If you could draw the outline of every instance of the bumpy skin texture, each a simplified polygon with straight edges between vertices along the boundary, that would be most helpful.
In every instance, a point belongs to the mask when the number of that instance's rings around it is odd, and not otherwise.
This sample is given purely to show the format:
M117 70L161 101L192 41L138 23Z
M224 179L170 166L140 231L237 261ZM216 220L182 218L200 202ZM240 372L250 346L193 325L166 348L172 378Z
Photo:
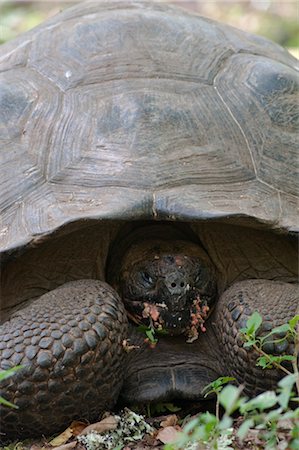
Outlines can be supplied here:
M2 325L0 341L1 355L1 369L5 369L21 363L25 367L12 378L6 380L2 385L1 395L18 406L18 410L7 408L1 408L2 432L13 438L19 436L49 434L58 430L74 418L96 419L98 412L112 407L116 401L122 385L125 353L122 346L122 341L127 335L127 321L123 306L116 292L107 284L94 280L84 280L69 283L46 294L12 315L11 319Z
M238 383L244 384L246 393L251 395L256 394L266 389L274 389L278 380L283 375L276 370L262 370L256 366L257 355L255 351L247 351L243 347L243 341L240 334L240 328L245 327L247 318L257 309L263 318L261 335L267 334L271 329L286 322L299 312L299 290L297 285L266 280L248 280L236 283L225 292L217 304L214 316L214 327L222 359L223 371L236 378ZM268 343L264 350L274 355L293 354L294 348L292 343L285 341L283 343L277 344Z

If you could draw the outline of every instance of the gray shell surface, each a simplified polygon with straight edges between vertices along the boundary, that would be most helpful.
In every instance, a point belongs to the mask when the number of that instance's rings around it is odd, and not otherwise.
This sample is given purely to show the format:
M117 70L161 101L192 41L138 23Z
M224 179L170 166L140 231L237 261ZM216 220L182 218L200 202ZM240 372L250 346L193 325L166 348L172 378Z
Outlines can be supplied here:
M265 39L165 5L124 1L118 2L86 3L66 10L47 22L0 48L0 109L1 251L17 248L48 234L68 223L84 219L155 219L178 220L223 219L234 222L254 223L286 232L298 229L298 218L296 210L298 189L298 150L297 141L299 109L297 61L279 46Z

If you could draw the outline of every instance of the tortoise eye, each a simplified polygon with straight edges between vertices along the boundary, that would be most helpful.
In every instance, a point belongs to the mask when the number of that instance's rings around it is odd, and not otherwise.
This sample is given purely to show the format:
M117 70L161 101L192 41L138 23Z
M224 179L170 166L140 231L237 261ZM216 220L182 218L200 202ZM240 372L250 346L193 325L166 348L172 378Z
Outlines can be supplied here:
M153 282L153 278L146 272L141 272L141 277L144 282L149 285L151 285Z

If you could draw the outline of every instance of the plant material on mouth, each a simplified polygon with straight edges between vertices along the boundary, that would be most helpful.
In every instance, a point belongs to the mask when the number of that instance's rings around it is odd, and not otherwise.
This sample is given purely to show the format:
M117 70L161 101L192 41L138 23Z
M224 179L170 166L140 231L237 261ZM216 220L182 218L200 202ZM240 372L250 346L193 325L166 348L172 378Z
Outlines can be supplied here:
M161 318L160 317L160 313L156 305L150 304L145 302L144 305L144 309L142 313L142 317L144 318L148 318L150 323L150 325L145 331L147 338L145 339L145 343L149 344L150 347L153 348L157 345L158 340L155 336L156 330L158 330L162 329L162 326L160 322Z
M209 311L209 306L201 304L202 302L198 294L194 300L193 300L190 317L191 317L191 325L187 328L186 333L187 339L186 343L191 343L198 339L199 335L199 328L202 332L206 332L206 328L204 325L206 319L207 319Z
M141 347L137 345L130 344L130 339L124 339L122 342L122 346L125 351L126 352L128 353L132 351L133 350L138 349Z
M187 337L186 343L191 343L198 339L200 332L206 332L205 322L209 314L210 307L203 303L198 293L196 293L190 309L190 325L186 327L184 333ZM144 341L154 348L158 341L156 338L155 334L164 331L164 322L161 316L161 306L167 309L167 305L157 305L144 302L144 308L142 312L142 317L145 319L149 319L149 326L141 330L146 332L147 339Z
M142 313L142 317L145 318L151 318L154 324L158 321L160 317L160 313L156 305L144 302L144 309ZM160 322L159 325L161 325Z

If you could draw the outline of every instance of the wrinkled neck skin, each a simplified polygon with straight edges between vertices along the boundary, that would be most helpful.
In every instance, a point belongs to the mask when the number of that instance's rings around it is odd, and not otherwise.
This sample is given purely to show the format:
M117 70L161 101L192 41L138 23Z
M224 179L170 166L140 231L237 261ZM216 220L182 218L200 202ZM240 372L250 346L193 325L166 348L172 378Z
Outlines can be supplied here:
M220 376L225 376L225 364L218 345L211 317L207 322L205 333L201 333L197 340L187 344L185 336L164 336L158 337L158 342L153 349L144 340L145 336L131 325L129 335L129 344L139 347L128 352L125 370L125 377L121 397L124 402L129 403L156 402L166 402L178 400L196 401L204 399L203 389L210 383Z

